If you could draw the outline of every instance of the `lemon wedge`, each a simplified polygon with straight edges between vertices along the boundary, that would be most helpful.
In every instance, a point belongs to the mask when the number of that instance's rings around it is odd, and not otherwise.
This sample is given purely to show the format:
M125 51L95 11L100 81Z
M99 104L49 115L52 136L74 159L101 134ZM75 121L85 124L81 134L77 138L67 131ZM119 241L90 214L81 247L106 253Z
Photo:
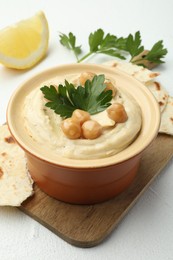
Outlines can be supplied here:
M13 25L0 30L0 62L7 67L11 68L20 69L25 69L30 68L33 66L44 57L48 49L49 31L47 20L42 10L32 17L25 20L22 20L17 23Z

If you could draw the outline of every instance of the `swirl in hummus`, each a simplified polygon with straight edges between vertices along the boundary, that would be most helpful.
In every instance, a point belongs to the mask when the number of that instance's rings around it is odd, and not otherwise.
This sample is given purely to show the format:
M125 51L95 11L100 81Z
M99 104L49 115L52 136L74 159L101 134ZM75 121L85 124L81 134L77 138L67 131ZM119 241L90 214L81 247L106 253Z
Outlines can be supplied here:
M52 151L56 154L66 158L77 159L91 159L104 158L115 154L121 151L131 144L137 136L141 128L142 121L141 110L138 104L131 95L118 88L117 93L112 99L111 103L120 103L124 105L128 118L127 122L117 124L107 116L106 110L95 115L91 115L91 119L95 120L101 124L103 129L102 135L95 139L91 140L81 138L79 139L72 140L66 137L62 131L61 124L63 119L51 109L45 106L45 100L39 86L35 89L26 97L24 105L23 115L24 117L24 123L26 130L33 140L39 144L44 149ZM57 77L46 83L47 84L59 85L63 83L64 79ZM76 75L67 75L66 79L72 82L76 77Z

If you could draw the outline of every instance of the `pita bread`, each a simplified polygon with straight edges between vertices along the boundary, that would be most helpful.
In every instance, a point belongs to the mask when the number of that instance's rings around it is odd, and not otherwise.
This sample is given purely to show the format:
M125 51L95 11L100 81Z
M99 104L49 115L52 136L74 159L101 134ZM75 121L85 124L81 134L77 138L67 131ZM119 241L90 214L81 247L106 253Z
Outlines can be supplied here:
M163 133L173 135L173 97L170 97L169 95L168 99L167 104L162 114L161 115L161 122L160 126L159 133Z
M125 62L114 60L106 62L102 64L113 68L115 67L125 72L130 75L135 77L135 78L143 83L152 93L155 97L159 105L161 113L161 123L159 131L159 133L163 133L173 135L173 97L170 97L168 93L160 83L156 81L153 79L159 75L159 73L151 72L151 71L140 66Z
M115 68L116 68L132 76L143 83L150 81L161 74L157 73L159 72L153 72L141 66L136 65L129 62L118 61L116 60L112 60L104 63L102 64L110 67Z
M26 165L26 160L25 155L22 149L16 144L11 136L9 131L7 125L2 125L4 126L0 126L0 206L20 206L23 201L27 198L33 194L33 190L32 186L33 182L28 172Z
M155 97L159 105L161 113L162 113L165 108L166 107L169 95L168 93L160 83L156 81L151 81L145 84Z

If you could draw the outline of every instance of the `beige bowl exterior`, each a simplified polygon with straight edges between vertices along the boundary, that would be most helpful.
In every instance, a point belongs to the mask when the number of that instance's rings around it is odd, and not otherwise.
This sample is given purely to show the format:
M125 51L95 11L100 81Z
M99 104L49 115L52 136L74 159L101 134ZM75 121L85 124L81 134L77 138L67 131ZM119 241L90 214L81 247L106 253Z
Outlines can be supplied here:
M158 105L154 97L146 87L132 77L120 71L102 66L90 64L70 64L49 69L34 76L21 85L14 93L10 99L7 111L7 122L12 135L25 152L27 157L28 168L34 180L41 189L49 195L55 198L69 203L86 204L91 204L107 200L115 196L127 188L133 180L137 172L140 160L141 154L146 147L150 144L157 135L160 122L160 113ZM67 159L47 152L46 148L37 144L30 138L25 129L23 123L22 109L25 98L32 90L42 83L58 75L64 76L68 74L78 74L86 71L90 71L97 74L105 74L107 78L115 79L117 86L130 93L136 100L141 107L142 115L142 128L138 136L134 142L123 151L107 158L88 160Z

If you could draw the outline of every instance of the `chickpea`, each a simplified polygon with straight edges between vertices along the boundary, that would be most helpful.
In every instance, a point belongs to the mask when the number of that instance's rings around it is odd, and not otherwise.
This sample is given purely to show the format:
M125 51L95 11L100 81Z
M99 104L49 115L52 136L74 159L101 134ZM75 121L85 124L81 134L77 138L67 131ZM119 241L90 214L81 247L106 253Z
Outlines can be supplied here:
M85 121L82 126L82 133L84 138L89 139L94 139L98 138L101 134L102 132L102 128L100 124L96 121L92 120L87 120L89 121Z
M123 105L119 103L115 103L113 104L109 107L107 109L108 117L112 119L113 120L118 123L122 123L126 121L128 118L127 114Z
M117 90L114 85L113 85L111 81L106 81L104 82L106 86L105 91L110 90L112 90L112 97L114 97L116 95L117 91Z
M83 110L77 109L73 112L72 117L72 118L75 122L76 121L81 125L86 121L90 119L90 114L87 112Z
M76 139L80 138L82 132L81 129L80 124L72 119L73 118L69 118L64 120L63 119L61 126L62 129L65 135L70 139Z
M92 80L95 75L94 73L90 72L85 72L81 73L81 74L79 78L80 83L83 87L85 83L87 80Z

